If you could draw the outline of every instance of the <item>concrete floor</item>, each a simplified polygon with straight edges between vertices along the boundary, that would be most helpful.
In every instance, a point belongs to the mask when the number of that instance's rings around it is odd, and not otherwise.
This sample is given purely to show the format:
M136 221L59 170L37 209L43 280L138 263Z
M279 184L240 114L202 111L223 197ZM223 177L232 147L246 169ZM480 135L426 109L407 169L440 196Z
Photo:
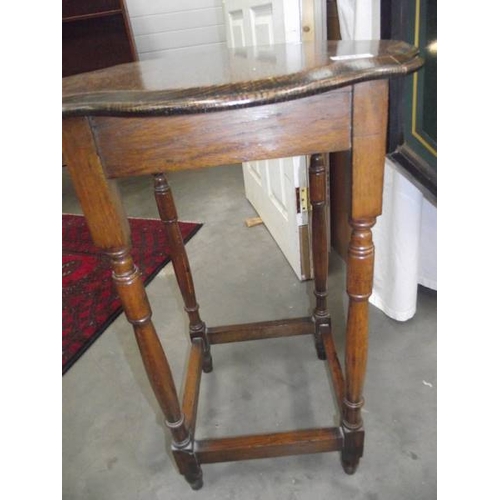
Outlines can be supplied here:
M122 314L63 378L63 499L68 500L252 499L427 500L436 498L436 294L420 289L416 316L408 322L398 323L371 306L371 338L363 415L366 431L365 455L356 474L348 477L341 468L339 453L331 453L204 465L204 487L195 493L178 473L169 451L170 438L142 367L131 329ZM243 220L256 214L244 197L241 167L223 167L204 171L178 173L169 175L181 220L204 222L204 226L187 245L203 319L211 326L309 315L312 299L312 282L300 283L263 225L247 229ZM214 371L202 378L196 437L200 438L338 425L338 418L325 365L316 358L312 337L305 336L213 346ZM170 263L148 287L155 324L170 361L176 382L180 388L188 352L187 321ZM157 217L150 177L120 181L128 216ZM344 266L332 255L329 277L329 302L339 352L343 353L344 303ZM66 172L63 176L63 212L80 213Z

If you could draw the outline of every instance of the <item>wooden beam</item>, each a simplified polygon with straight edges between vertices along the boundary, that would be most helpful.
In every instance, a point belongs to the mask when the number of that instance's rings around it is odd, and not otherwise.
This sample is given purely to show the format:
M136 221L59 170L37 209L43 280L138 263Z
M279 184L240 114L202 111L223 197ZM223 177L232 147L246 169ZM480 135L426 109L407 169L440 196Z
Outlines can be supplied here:
M314 334L314 324L309 316L304 318L300 318L279 320L236 325L231 325L208 328L208 338L211 345L216 344L281 337L309 334Z
M245 221L246 226L249 228L253 227L257 225L263 224L261 217L254 217L252 218L247 218Z
M186 426L190 431L191 436L194 436L196 421L199 391L202 371L203 357L203 345L202 338L192 339L191 347L184 383L182 403L182 410L184 414Z
M212 463L293 455L337 451L342 448L343 438L339 428L318 428L269 434L242 436L195 441L195 455L200 463Z
M338 358L334 341L331 332L324 332L322 336L328 367L333 385L339 412L342 412L345 389L345 382L340 362Z
M344 150L350 148L350 93L348 88L302 99L247 108L182 116L152 116L147 118L131 117L94 116L92 120L95 135L110 176L115 177L202 168L238 163L252 159L270 159L301 154L311 154L320 151Z

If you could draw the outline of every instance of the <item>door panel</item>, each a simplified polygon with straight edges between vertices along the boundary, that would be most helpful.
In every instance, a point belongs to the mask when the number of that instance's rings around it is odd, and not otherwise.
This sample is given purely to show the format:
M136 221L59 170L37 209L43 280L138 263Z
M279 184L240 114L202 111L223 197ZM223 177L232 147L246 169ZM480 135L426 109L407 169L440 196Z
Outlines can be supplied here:
M243 10L239 9L240 10L234 10L228 13L228 16L226 16L227 21L229 24L229 35L228 42L233 48L237 48L246 46L245 33L243 22Z
M308 213L297 209L297 190L307 186L306 157L292 157L279 159L244 163L243 168L246 195L280 248L299 279L310 279L312 275L312 265L310 261L309 242ZM224 5L228 45L234 48L246 46L257 46L261 47L278 43L301 41L300 18L300 0L225 0ZM297 61L289 60L286 65L296 65Z
M263 219L267 228L298 276L302 278L302 267L300 259L300 245L299 224L303 219L298 217L296 205L296 193L293 177L285 175L286 170L293 172L294 166L294 158L283 158L276 160L267 160L256 162L248 162L243 170L247 197L255 207L260 216L265 215Z
M261 45L270 45L274 44L273 27L272 17L273 13L272 8L272 3L269 3L254 7L249 10L251 18L250 25L251 23L252 45L256 46Z

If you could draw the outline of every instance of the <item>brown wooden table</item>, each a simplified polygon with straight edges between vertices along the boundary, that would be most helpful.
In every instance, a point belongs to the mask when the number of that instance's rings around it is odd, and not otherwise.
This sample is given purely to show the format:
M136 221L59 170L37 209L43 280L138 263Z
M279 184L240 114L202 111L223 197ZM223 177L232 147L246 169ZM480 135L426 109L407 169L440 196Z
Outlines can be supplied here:
M388 78L409 74L423 65L415 48L398 41L370 41L366 42L330 42L324 45L300 44L238 49L201 49L199 53L128 64L63 79L63 153L94 242L110 257L114 280L128 320L132 325L147 374L172 435L172 451L178 467L194 490L203 486L200 464L340 450L343 469L352 475L363 453L364 431L361 413L368 343L368 299L372 290L374 252L371 229L381 211L388 101ZM164 172L191 169L295 155L311 155L309 171L316 303L311 317L238 325L207 327L200 316L189 264L180 233L172 194ZM312 334L319 358L326 361L342 416L338 426L258 435L195 440L195 427L201 373L212 371L211 347L215 344L303 334ZM152 323L150 306L140 274L130 256L129 228L115 180L119 177L153 174L157 205L170 241L174 269L189 319L191 347L182 400L178 397L168 362ZM352 231L348 253L347 288L349 299L344 368L339 362L332 334L326 287L328 264L326 214L326 176L323 152L351 150L350 191L350 224Z

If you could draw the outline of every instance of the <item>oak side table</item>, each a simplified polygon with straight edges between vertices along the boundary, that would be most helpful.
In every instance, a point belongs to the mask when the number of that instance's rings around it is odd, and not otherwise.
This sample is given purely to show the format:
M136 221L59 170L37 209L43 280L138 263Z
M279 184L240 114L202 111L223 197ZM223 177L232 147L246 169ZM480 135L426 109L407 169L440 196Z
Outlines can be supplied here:
M388 101L388 79L413 73L424 64L414 47L399 41L345 41L314 45L309 43L238 49L201 49L199 53L125 64L63 79L63 154L94 242L110 257L113 279L128 321L132 324L145 369L172 436L173 455L179 470L194 490L203 486L200 464L340 450L342 466L347 474L353 474L363 453L364 431L361 412L367 357L368 325L368 299L372 290L374 251L371 230L381 212ZM316 304L310 317L228 326L207 327L200 316L189 265L178 224L176 210L165 172L199 168L298 155L310 155L309 175L312 222L313 259ZM319 358L326 360L341 415L339 426L267 434L195 440L195 427L201 374L212 371L211 347L217 344L306 334L312 334ZM189 320L191 345L182 398L178 397L169 364L154 327L148 298L140 275L130 255L129 228L115 178L153 174L156 201L172 251L172 261ZM350 193L350 224L352 231L348 252L347 291L349 299L344 367L339 361L331 331L326 285L328 268L326 213L326 176L322 153L351 150Z

